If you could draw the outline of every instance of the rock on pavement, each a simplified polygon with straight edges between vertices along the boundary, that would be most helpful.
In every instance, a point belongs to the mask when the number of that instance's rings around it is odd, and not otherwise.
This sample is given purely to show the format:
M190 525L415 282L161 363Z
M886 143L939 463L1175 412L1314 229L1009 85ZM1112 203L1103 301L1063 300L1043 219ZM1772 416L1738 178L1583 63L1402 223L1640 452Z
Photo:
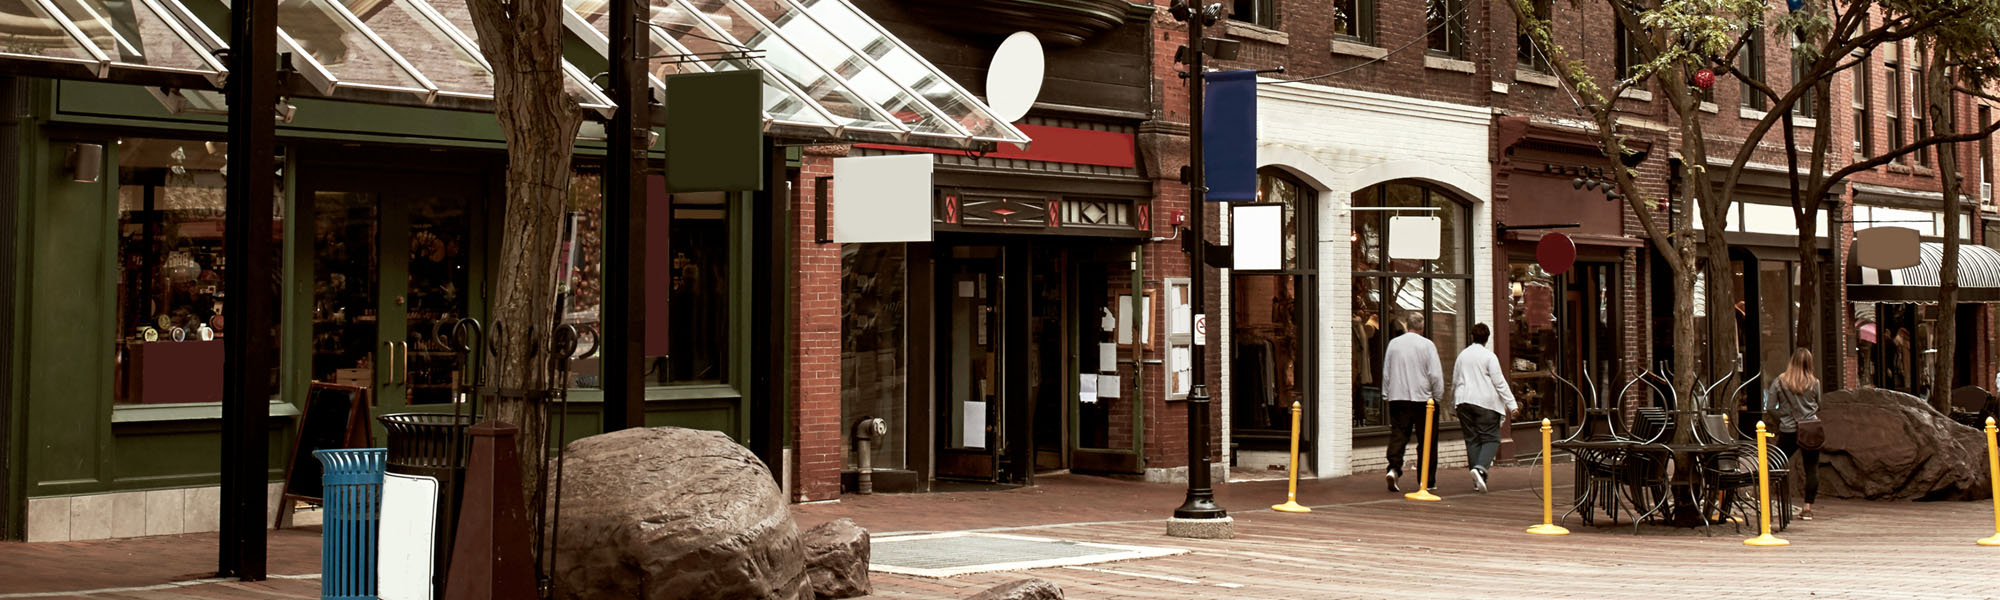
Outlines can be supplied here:
M1983 432L1957 423L1930 407L1922 398L1888 390L1866 388L1825 393L1819 410L1828 435L1820 475L1823 492L1842 498L1961 500L1990 498Z
M561 598L734 599L810 600L814 598L805 571L803 548L787 502L765 466L752 453L720 433L671 427L629 429L580 439L566 446L556 566Z
M852 519L843 517L809 529L801 536L807 562L807 571L816 598L826 600L865 596L873 592L869 577L870 541L868 532L854 523Z
M1064 598L1061 588L1055 583L1040 578L1030 578L1000 585L982 592L970 598L969 600L1060 600Z

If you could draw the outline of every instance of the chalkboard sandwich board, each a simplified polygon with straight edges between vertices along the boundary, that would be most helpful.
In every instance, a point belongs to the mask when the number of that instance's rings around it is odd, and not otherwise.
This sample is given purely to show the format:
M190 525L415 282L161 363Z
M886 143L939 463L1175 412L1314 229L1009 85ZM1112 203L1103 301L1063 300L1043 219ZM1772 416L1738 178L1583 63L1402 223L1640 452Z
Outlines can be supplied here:
M322 500L322 466L311 454L316 450L372 447L372 431L367 422L367 388L319 382L313 382L310 386L288 460L287 471L274 527L281 527L291 512L295 502L303 501L317 503Z

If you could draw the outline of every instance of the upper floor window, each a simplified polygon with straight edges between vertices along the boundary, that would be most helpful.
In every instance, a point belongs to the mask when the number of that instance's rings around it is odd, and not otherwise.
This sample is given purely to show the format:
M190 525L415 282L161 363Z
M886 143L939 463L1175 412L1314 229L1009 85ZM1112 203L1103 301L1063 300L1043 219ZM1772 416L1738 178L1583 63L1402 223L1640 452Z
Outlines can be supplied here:
M1263 27L1275 29L1277 25L1275 15L1275 0L1234 0L1229 13L1230 19Z
M1913 91L1912 97L1913 101L1910 111L1912 118L1911 141L1922 140L1930 134L1927 117L1930 106L1929 88L1926 76L1928 57L1920 53L1916 58L1918 62L1917 66L1910 71L1909 83ZM1918 164L1927 165L1931 163L1930 148L1926 146L1918 149L1915 153L1915 159Z
M1811 87L1797 99L1793 106L1793 111L1796 116L1804 118L1817 118L1816 108L1817 96L1820 91L1820 84L1816 82L1811 82ZM1806 82L1812 66L1809 62L1801 59L1794 51L1790 56L1792 81L1795 86ZM1800 42L1794 35L1791 39L1792 47L1795 51Z
M1517 36L1517 45L1518 63L1520 68L1546 73L1552 70L1551 64L1548 56L1528 34L1520 32ZM1548 22L1551 17L1551 0L1533 0L1534 15L1536 20L1540 22Z
M1872 117L1874 102L1869 68L1856 69L1852 103L1855 134L1853 144L1855 160L1862 160L1873 154L1874 148L1872 126Z
M1375 0L1334 0L1332 6L1334 13L1334 32L1336 38L1371 45L1375 43Z
M1902 118L1904 99L1904 74L1900 60L1900 44L1892 42L1883 46L1885 79L1885 86L1887 94L1884 110L1887 126L1887 141L1885 149L1891 150L1905 146L1905 123Z
M1618 76L1622 78L1634 77L1633 69L1647 62L1634 40L1630 32L1620 20L1614 28L1614 44L1618 51L1615 57L1615 65Z
M1465 0L1427 0L1428 49L1433 54L1461 60L1466 59L1466 19Z
M1745 34L1745 43L1739 54L1738 70L1749 80L1768 83L1765 76L1763 38L1760 30L1753 29ZM1742 85L1741 105L1747 108L1760 111L1768 109L1768 100L1762 92L1748 83Z

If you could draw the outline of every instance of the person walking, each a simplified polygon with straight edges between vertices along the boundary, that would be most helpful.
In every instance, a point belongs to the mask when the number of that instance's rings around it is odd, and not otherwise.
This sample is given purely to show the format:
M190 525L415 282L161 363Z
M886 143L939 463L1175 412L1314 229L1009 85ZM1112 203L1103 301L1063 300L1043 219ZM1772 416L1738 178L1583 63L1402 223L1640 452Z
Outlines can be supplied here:
M1423 335L1423 323L1420 316L1412 315L1401 333L1389 342L1383 357L1383 393L1389 409L1390 438L1387 449L1388 470L1385 475L1388 491L1399 492L1398 480L1403 472L1403 461L1406 447L1413 436L1422 436L1418 429L1427 411L1425 401L1440 398L1444 389L1439 355L1434 343ZM1434 471L1436 464L1436 443L1419 452L1428 452L1429 460L1425 462L1420 454L1420 469L1426 465ZM1434 476L1429 478L1429 486L1434 489L1437 483ZM1430 424L1434 431L1437 417L1432 413Z
M1500 433L1504 425L1511 422L1518 411L1518 405L1496 355L1486 345L1491 333L1487 324L1477 323L1471 327L1472 344L1465 348L1456 359L1452 381L1456 414L1463 432L1469 469L1475 487L1481 494L1488 491L1488 471L1496 456L1500 445Z
M1778 417L1778 444L1792 458L1792 471L1803 473L1804 495L1800 518L1807 521L1814 520L1813 506L1818 490L1818 469L1821 447L1824 442L1824 434L1819 421L1820 381L1813 373L1813 357L1809 350L1802 347L1795 350L1788 367L1766 390L1766 410Z

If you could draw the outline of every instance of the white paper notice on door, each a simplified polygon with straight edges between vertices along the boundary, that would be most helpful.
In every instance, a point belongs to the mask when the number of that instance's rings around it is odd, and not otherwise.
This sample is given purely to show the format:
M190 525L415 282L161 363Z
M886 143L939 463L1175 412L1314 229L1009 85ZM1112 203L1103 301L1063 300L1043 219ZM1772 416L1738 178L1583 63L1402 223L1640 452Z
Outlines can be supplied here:
M982 449L986 447L985 434L987 411L985 402L968 401L964 403L964 409L962 434L964 447Z
M1079 402L1086 404L1094 404L1098 402L1098 385L1100 376L1091 374L1079 375Z
M1105 372L1114 372L1118 369L1117 362L1117 343L1102 342L1098 344L1098 370Z
M1120 376L1116 375L1101 375L1098 382L1099 396L1103 398L1119 398L1122 381Z

